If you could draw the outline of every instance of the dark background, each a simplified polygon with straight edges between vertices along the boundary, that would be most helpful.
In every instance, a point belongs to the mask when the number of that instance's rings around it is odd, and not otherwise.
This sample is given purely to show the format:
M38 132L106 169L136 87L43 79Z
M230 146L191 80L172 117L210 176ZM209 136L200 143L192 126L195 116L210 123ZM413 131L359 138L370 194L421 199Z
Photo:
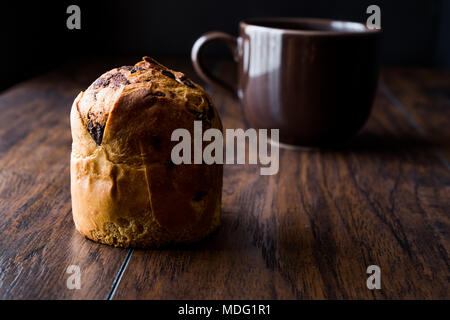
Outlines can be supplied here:
M177 56L189 59L191 45L202 33L216 29L236 34L239 20L250 17L277 16L321 17L365 22L368 16L365 9L372 3L381 7L381 24L384 31L382 56L384 64L420 66L443 68L450 68L450 0L429 0L391 1L283 0L171 1L167 0L151 1L74 1L43 2L45 1L2 3L1 18L3 75L0 82L0 91L19 81L74 59L103 56L127 56L139 58L146 54L157 59L162 56ZM81 30L70 30L66 29L67 8L72 3L81 7ZM220 46L209 50L210 57L219 56L225 52Z

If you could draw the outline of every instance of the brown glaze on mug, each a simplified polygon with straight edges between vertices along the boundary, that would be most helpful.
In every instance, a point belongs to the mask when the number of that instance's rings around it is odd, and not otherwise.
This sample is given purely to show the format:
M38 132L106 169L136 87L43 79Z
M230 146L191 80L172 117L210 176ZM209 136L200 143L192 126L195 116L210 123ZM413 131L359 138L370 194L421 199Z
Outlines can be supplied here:
M369 116L377 84L379 69L378 46L380 30L371 30L359 23L319 19L287 18L248 19L240 23L240 35L237 39L229 35L219 32L207 33L197 40L192 51L192 59L196 70L201 77L209 83L223 87L239 97L248 126L255 128L280 129L280 142L296 145L307 146L333 145L344 141L357 133L365 123ZM239 82L237 92L233 91L232 86L217 78L205 69L200 58L201 48L207 43L215 40L225 42L232 51L235 59L239 66Z

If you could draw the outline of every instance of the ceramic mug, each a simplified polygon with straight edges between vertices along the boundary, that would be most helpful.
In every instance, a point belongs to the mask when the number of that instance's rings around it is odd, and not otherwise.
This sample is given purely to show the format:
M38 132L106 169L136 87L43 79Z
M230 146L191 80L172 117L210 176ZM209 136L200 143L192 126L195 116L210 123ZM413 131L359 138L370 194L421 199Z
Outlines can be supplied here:
M377 85L379 70L379 42L381 31L370 29L361 23L309 18L263 18L240 21L239 38L222 32L209 32L201 36L195 43L192 49L192 61L197 74L209 84L221 86L239 98L247 125L253 128L279 129L280 143L302 146L314 146L333 145L344 141L356 134L366 122L370 113ZM213 41L221 41L229 47L238 66L238 82L237 89L214 75L205 67L200 54L205 45Z

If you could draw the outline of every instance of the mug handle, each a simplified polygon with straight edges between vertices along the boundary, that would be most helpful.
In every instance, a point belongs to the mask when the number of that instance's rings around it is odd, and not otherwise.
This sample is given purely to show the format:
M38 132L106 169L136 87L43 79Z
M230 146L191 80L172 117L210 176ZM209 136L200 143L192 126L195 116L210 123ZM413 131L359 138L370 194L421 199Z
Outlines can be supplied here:
M213 32L208 32L202 35L194 44L191 51L191 59L195 70L202 80L209 84L221 87L236 97L237 95L236 91L232 85L221 79L216 76L206 68L201 57L201 53L205 45L211 42L215 41L219 41L227 45L227 46L231 51L235 62L238 62L239 59L238 54L238 43L237 38L226 33L217 31L211 31Z

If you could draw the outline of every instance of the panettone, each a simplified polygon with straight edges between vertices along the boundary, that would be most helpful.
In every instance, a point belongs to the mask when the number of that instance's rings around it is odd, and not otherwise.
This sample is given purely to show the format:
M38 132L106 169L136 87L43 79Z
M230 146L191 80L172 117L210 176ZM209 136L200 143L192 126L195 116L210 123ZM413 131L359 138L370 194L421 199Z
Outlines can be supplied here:
M170 70L149 57L145 57L134 66L126 66L114 69L100 76L87 90L76 97L71 110L71 127L73 140L71 158L71 185L73 220L78 231L92 240L111 245L125 247L158 247L169 243L192 242L201 239L216 228L220 221L222 180L222 164L174 164L171 159L171 149L179 142L171 140L171 133L178 128L186 128L193 137L194 120L202 120L203 130L214 127L222 131L222 125L218 114L209 97L201 87L190 80L183 73Z

